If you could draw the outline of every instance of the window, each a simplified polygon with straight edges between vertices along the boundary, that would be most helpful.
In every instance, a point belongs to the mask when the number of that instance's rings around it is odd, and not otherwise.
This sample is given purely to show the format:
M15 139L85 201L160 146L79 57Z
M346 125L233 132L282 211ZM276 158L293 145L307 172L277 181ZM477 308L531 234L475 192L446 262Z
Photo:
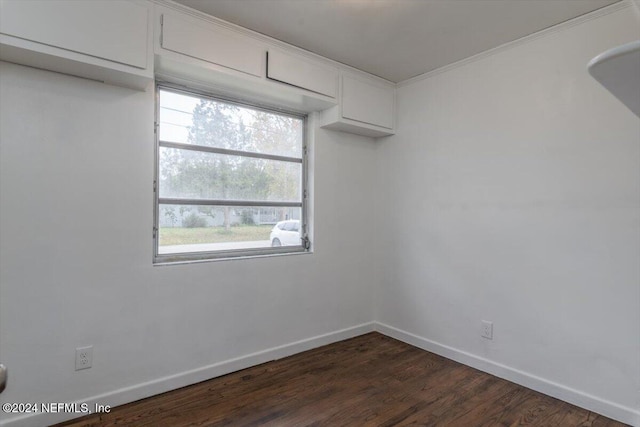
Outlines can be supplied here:
M305 116L260 108L160 85L157 89L156 161L154 235L154 261L159 263L274 254L306 251L308 247L306 216L306 167Z

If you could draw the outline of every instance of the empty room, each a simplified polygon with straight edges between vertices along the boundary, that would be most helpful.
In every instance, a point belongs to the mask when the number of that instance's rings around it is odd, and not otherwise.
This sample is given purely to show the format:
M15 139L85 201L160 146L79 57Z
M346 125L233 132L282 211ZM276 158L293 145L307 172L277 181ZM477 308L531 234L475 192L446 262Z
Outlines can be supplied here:
M535 426L640 426L640 0L0 0L0 427L68 426Z

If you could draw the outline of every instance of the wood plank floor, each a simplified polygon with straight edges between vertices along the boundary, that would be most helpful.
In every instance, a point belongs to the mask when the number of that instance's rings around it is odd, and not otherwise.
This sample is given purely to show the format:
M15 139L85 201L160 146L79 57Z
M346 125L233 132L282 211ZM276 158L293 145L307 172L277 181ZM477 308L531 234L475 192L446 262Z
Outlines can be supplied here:
M403 343L376 332L309 351L115 408L108 414L93 414L58 426L376 426L422 425L427 426L568 426L599 427L625 425L599 415Z

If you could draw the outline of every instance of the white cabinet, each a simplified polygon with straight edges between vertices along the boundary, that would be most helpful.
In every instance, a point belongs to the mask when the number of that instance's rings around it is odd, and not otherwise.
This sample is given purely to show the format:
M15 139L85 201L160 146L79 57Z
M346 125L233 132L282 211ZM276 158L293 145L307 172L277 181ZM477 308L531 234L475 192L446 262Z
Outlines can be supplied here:
M182 16L176 13L163 13L161 21L162 28L160 45L164 49L212 63L251 75L260 77L262 73L262 60L264 48L254 41L231 30L194 18Z
M343 77L342 98L342 114L343 118L349 119L389 129L393 129L394 125L393 121L394 117L394 88L389 86L385 86L361 79L350 77L346 75Z
M195 12L171 1L155 0L154 37L154 63L156 80L169 82L252 103L303 112L321 112L321 127L375 137L390 135L395 132L395 85L382 79L343 66L334 62L211 16Z
M95 0L84 2L69 0L50 1L46 0L0 0L0 59L45 69L131 87L143 88L153 80L153 64L150 47L151 25L151 11L148 3L140 1Z
M394 134L395 88L393 84L366 74L347 69L336 63L218 19L194 12L170 1L158 0L0 0L0 59L6 61L139 89L147 89L154 80L165 80L246 101L304 112L322 111L322 127L376 137Z
M284 49L276 49L269 39L215 18L184 13L178 5L167 4L156 6L156 27L154 47L156 78L201 89L209 92L249 102L304 112L321 111L337 104L337 68ZM269 74L267 74L267 51L269 63Z
M268 53L267 62L267 78L285 83L333 98L336 98L338 85L338 72L337 68L328 66L308 59L301 56L288 53L275 49L270 49Z
M395 133L395 88L393 84L364 76L347 73L343 73L341 83L341 89L340 104L322 113L322 127L331 129L375 137L391 135Z

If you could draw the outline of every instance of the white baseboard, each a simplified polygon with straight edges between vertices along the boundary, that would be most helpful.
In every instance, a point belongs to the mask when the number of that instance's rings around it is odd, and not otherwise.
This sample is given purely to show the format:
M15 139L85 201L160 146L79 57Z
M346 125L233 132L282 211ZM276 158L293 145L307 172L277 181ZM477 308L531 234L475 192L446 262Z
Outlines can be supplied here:
M107 405L113 407L145 398L223 375L302 352L329 344L358 336L374 331L373 321L352 327L336 331L261 351L177 374L109 392L77 401L78 404L85 403L91 408L96 404ZM40 413L3 420L0 425L4 427L19 427L48 425L65 421L84 415L85 414L61 413Z
M571 388L501 364L433 341L379 322L374 322L374 327L376 331L395 339L455 361L553 397L630 425L640 427L640 411L629 408Z
M162 378L79 400L77 404L86 403L92 408L96 403L113 407L193 384L263 363L292 355L315 348L375 331L417 347L551 396L633 426L640 427L640 411L620 405L492 361L424 338L379 322L370 322L276 347ZM48 425L65 421L83 415L66 413L39 413L3 420L0 425L4 427L16 427Z

